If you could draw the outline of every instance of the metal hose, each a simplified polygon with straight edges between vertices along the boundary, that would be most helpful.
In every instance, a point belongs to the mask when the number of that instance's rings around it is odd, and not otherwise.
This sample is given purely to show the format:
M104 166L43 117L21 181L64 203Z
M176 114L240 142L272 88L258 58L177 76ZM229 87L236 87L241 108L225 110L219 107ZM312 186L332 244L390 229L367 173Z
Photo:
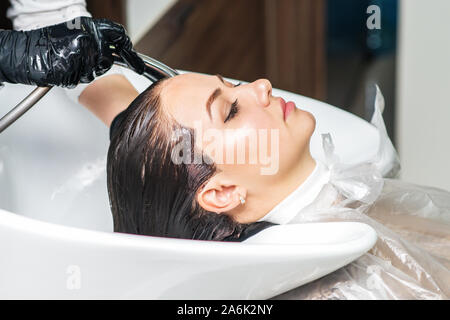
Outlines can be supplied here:
M52 87L37 87L26 97L10 111L0 119L0 133L1 133L16 121L29 110L42 98L50 91ZM163 78L172 77L178 75L177 71L154 59L139 53L139 55L145 63L145 69L143 75L144 76L151 81L154 82ZM118 56L114 56L115 60L115 64L124 67L129 68L127 64Z

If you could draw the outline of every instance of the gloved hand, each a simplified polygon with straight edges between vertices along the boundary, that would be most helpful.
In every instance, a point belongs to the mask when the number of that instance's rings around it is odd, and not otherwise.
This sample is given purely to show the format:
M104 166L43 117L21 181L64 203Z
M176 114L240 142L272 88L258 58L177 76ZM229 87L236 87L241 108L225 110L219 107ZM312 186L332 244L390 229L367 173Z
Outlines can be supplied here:
M122 26L106 19L94 19L87 17L80 17L71 21L30 31L0 31L0 82L18 83L42 86L52 85L72 88L81 83L88 83L94 80L95 76L100 76L109 70L114 62L113 53L121 56L128 65L135 71L141 75L144 71L144 63L134 51L130 40Z

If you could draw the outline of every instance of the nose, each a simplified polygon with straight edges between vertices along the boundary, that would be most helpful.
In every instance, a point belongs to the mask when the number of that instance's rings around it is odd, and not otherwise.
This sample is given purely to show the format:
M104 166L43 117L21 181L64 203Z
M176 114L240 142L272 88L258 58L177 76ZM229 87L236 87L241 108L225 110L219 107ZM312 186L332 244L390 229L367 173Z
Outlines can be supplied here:
M272 86L269 80L265 79L259 79L252 84L254 84L254 88L258 101L265 107L269 106L270 104L270 98L272 94Z

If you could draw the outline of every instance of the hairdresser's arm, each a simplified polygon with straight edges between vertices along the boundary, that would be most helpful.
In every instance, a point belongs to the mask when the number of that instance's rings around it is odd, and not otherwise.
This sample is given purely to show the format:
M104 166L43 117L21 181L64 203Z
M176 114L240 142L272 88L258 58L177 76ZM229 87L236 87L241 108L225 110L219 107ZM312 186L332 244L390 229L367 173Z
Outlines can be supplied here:
M111 68L114 61L114 55L119 56L137 73L142 74L144 70L144 63L134 51L130 40L122 26L106 19L92 19L88 17L80 17L75 20L35 30L25 31L0 30L0 82L18 83L42 86L54 85L71 88L81 83L88 83L94 80L95 76L99 76L105 73Z
M138 92L123 75L116 74L112 75L108 75L91 83L81 94L78 101L95 115L104 123L109 127L115 116L127 108L132 101L138 96Z

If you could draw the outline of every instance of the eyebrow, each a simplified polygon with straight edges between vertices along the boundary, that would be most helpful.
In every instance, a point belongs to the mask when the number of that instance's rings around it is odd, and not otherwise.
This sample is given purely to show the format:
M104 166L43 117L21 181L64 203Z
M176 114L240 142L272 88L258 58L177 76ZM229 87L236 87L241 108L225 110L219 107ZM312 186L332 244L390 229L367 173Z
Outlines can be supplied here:
M221 82L225 84L225 82L223 78L220 74L216 74L216 78L217 76Z
M208 115L211 121L212 121L211 110L211 106L217 97L221 95L222 91L220 88L217 88L211 95L207 101L206 105L206 109L208 113ZM223 77L221 75L217 74L216 77L218 77L221 82L225 84Z

